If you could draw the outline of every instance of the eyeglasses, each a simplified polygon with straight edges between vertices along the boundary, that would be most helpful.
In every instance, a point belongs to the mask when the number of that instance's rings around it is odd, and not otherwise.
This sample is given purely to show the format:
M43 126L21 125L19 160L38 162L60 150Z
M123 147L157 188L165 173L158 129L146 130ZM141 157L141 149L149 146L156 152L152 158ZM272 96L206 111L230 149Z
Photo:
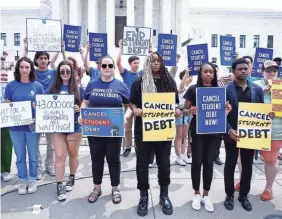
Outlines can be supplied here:
M71 74L71 71L69 70L60 70L60 75L62 75L67 74L67 75Z
M278 72L278 69L273 67L271 68L264 69L266 70L264 71L268 73L273 72Z
M100 66L104 69L108 68L107 67L107 66L111 69L115 66L112 64L103 64Z

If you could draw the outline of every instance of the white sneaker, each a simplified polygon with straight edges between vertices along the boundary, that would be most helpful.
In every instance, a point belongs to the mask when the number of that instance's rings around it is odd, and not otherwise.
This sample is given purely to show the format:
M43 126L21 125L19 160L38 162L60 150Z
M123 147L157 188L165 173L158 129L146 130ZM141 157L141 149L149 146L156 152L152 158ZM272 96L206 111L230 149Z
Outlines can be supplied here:
M191 163L187 157L183 154L181 154L181 159L187 164Z
M194 197L194 199L192 203L192 208L197 211L199 211L201 208L201 203L202 199L200 194L196 194Z
M25 182L20 182L18 189L18 193L19 195L23 195L27 193L27 183Z
M37 174L37 180L41 180L42 178L42 167L38 167Z
M149 168L152 168L152 164L149 164Z
M202 200L202 204L206 205L205 206L206 211L211 212L215 211L214 210L214 207L208 196L204 196Z
M28 193L31 194L37 191L37 184L36 180L32 180L29 182L28 189Z
M0 175L2 175L2 178L4 182L7 182L11 180L12 178L8 172L4 172Z
M186 163L182 160L181 156L177 156L176 161L175 160L176 164L177 164L181 166L186 166Z

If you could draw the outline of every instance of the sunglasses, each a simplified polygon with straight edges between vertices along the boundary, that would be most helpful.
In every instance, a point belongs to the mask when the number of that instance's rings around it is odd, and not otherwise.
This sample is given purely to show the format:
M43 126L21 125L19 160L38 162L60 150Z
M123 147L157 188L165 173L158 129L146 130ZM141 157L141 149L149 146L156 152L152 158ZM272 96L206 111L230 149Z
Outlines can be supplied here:
M103 64L100 66L104 69L108 68L107 67L107 66L111 69L115 66L112 64Z
M69 70L60 70L60 75L62 75L67 74L67 75L71 74L71 71Z
M273 67L271 68L264 69L266 70L264 71L268 73L273 72L278 72L278 69Z

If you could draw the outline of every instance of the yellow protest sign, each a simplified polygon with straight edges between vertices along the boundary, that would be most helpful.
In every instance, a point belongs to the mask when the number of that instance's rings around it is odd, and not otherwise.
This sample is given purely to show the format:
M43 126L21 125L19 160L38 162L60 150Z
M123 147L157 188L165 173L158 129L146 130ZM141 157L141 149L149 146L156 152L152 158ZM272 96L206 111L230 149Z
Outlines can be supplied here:
M175 93L142 93L142 106L143 114L142 118L143 128L143 141L172 141L175 137Z
M239 102L238 121L238 125L237 132L240 137L240 141L237 142L237 147L240 148L269 151L271 144L271 133L272 121L269 116L269 114L272 110L272 104L252 103L245 103Z
M280 117L282 117L282 80L273 80L272 83L271 91L272 97L272 111L275 112L275 116Z

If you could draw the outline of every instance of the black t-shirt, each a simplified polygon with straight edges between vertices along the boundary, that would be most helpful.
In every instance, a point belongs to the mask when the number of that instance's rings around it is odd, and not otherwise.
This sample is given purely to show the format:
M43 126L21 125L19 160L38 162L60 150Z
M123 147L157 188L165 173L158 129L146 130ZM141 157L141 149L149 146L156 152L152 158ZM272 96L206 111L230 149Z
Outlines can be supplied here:
M130 96L130 103L136 105L136 107L142 109L142 90L141 85L142 79L141 77L139 78L133 82L131 89ZM134 131L135 135L138 134L142 134L142 117L136 117ZM154 79L155 85L157 89L158 92L161 93L161 80L159 79ZM173 79L173 82L175 94L176 99L175 100L176 104L179 104L179 100L178 95L176 84ZM167 91L170 92L174 92L172 91Z

